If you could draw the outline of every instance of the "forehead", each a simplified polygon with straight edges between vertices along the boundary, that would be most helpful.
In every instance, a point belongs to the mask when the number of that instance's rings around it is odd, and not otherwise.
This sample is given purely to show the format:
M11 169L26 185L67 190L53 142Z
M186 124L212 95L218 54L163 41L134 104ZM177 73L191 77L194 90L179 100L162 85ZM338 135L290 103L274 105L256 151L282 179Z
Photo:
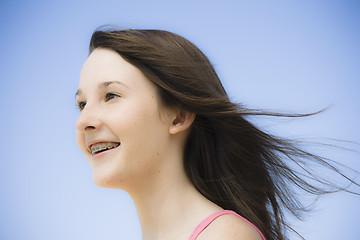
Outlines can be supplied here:
M90 55L84 64L81 71L79 85L79 90L83 91L90 87L100 84L103 82L114 81L119 81L130 87L136 88L140 87L145 84L151 84L150 82L139 69L129 63L122 58L118 53L113 50L104 48L96 48Z

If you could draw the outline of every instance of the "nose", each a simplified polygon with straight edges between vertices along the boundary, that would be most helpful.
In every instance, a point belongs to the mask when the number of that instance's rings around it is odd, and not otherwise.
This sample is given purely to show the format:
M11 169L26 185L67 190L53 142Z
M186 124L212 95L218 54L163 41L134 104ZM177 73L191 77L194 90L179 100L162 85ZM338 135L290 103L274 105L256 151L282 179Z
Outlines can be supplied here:
M76 127L78 131L83 132L89 131L92 130L99 129L101 125L101 121L96 113L97 112L92 111L88 108L84 108L81 112L75 124Z

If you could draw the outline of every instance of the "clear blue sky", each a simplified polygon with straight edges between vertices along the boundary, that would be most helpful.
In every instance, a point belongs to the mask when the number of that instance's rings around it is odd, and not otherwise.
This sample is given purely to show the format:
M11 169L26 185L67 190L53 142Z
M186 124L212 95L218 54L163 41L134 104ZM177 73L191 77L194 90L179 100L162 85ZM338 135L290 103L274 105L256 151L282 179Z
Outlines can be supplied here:
M100 25L111 24L126 28L151 28L169 30L184 36L193 42L209 56L232 99L245 103L250 107L299 112L315 111L326 106L333 105L329 111L307 120L284 122L259 121L259 125L267 126L284 136L329 137L360 142L360 5L358 1L228 1L90 1L19 1L1 0L0 5L0 80L1 122L0 211L0 240L72 240L85 239L89 240L142 239L134 207L126 193L118 190L100 189L93 184L90 167L76 145L74 123L78 115L74 98L81 67L87 56L88 43L93 30ZM315 210L301 223L295 221L298 230L309 240L360 239L360 197L339 193L320 199ZM360 170L359 155L330 151L326 154L356 169Z

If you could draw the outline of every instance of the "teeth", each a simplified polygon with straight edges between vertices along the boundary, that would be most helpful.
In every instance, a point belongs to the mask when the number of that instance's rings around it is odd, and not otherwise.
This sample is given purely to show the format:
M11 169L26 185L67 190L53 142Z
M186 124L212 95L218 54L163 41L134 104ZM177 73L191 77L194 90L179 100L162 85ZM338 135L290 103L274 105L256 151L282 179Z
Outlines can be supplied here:
M91 145L90 153L94 155L95 154L102 151L111 149L119 146L121 144L119 143L98 143L100 144L96 144L92 146Z

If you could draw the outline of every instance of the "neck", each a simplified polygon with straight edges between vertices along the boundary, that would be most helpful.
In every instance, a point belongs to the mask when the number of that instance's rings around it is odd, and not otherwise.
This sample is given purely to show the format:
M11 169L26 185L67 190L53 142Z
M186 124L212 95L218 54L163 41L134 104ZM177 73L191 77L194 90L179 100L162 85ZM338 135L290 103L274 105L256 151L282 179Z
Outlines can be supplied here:
M182 161L176 161L181 164L170 163L167 169L163 169L157 172L156 177L152 177L144 184L135 188L128 192L135 204L139 218L142 230L143 240L180 239L188 239L195 227L206 217L210 214L222 209L208 200L198 192L190 182L186 176L185 171L179 171L179 169L183 169L182 165ZM177 169L175 172L172 168Z

